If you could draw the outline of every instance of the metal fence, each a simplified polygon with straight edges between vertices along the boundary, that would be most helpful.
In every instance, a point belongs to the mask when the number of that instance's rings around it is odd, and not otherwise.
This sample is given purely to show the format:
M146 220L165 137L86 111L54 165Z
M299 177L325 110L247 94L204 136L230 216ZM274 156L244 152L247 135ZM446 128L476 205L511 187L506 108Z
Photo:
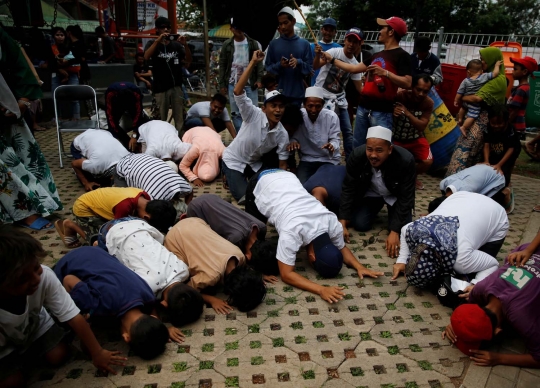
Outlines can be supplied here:
M418 36L426 36L430 38L432 42L432 52L438 55L442 63L465 65L468 61L479 57L479 49L488 46L494 42L516 42L522 45L522 56L529 56L533 57L540 63L540 35L510 35L488 34L445 33L443 28L436 32L420 32ZM377 43L379 31L364 31L365 42L374 48L374 52L382 50L383 46ZM415 32L410 32L400 41L400 46L412 54L415 36ZM338 43L343 44L347 30L338 30L335 39ZM308 29L297 31L298 35L310 41L313 39ZM316 34L317 39L321 39L319 30ZM505 51L504 46L501 50Z

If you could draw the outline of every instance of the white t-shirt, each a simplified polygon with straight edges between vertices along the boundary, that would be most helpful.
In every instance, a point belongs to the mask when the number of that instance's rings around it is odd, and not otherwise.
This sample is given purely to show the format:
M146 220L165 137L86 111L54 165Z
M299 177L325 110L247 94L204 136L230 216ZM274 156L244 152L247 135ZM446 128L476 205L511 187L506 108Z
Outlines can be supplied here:
M28 349L34 341L38 339L51 328L54 322L45 307L61 322L65 322L70 320L79 314L79 310L54 273L50 268L42 265L43 272L41 278L37 291L27 297L26 309L22 315L16 315L4 310L0 309L0 359L15 351L22 353Z
M103 173L111 167L117 164L120 159L130 153L118 140L113 137L111 133L105 130L97 129L88 129L73 140L74 147L88 160L83 161L82 169L92 174L98 175Z
M249 47L247 39L240 42L234 41L234 51L233 58L231 66L231 74L229 79L229 83L234 85L236 84L248 65L250 60L249 55Z
M484 244L505 238L509 227L508 217L503 207L484 195L462 191L451 195L434 211L429 215L439 215L447 217L457 216L460 224L457 234L458 251L454 269L458 274L468 274L476 272L476 276L472 283L476 283L494 272L498 267L498 261L488 254L479 250ZM400 253L396 263L408 263L410 252L406 242L406 232L411 223L402 227Z
M348 106L345 96L345 88L349 78L352 80L357 81L361 80L361 74L353 74L338 68L334 65L327 63L326 65L322 66L316 80L315 85L324 89L324 95L325 99L336 99L337 105L341 108L347 108ZM356 65L358 62L355 57L349 58L344 54L343 48L332 48L326 51L328 53L333 57L346 63Z
M146 281L156 296L161 299L162 291L173 283L185 281L189 276L189 271L187 265L163 246L164 236L156 229L141 219L121 222L111 227L107 234L106 245L110 254L115 257L127 267L131 269Z
M160 159L171 159L178 162L191 148L190 144L182 142L178 136L178 132L174 126L164 121L158 120L154 120L140 126L138 130L140 137L139 135L138 143L146 143L146 149L144 153Z
M210 108L210 101L204 101L193 104L187 113L187 120L193 118L208 118L212 119L217 117L212 116ZM226 107L220 116L216 116L226 122L231 121Z
M285 264L295 266L297 250L311 242L317 237L327 232L333 244L340 250L345 246L342 226L335 214L331 212L316 199L306 191L296 176L289 172L282 170L271 170L269 173L262 173L254 190L255 202L258 209L276 228L279 236L277 251L277 259Z

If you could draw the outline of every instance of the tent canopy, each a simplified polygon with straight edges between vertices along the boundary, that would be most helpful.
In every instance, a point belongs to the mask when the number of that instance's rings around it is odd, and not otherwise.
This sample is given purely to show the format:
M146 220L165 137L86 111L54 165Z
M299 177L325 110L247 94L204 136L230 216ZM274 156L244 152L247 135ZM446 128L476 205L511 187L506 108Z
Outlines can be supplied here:
M226 25L219 26L212 29L208 32L209 37L222 38L232 38L233 36L232 32L230 30L230 24L224 24Z

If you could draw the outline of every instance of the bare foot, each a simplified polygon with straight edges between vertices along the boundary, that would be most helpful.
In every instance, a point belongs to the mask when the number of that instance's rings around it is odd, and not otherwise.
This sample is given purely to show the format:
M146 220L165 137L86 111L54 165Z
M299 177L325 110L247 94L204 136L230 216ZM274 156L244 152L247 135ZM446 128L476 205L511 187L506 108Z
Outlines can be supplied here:
M68 219L65 219L63 223L65 237L74 237L76 238L78 233L83 239L86 239L86 234L79 225L72 221Z

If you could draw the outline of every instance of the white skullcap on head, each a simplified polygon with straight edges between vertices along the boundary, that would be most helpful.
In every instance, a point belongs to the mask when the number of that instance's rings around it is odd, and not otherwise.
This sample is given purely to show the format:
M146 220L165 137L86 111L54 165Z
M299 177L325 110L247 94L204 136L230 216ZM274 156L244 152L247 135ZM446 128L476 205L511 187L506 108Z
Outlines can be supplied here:
M368 129L366 139L372 138L376 138L386 140L390 142L391 142L392 136L392 132L390 129L380 126L375 126Z
M166 161L165 163L172 169L177 173L178 173L178 166L172 161Z
M291 15L294 19L295 18L294 11L289 7L287 6L283 8L278 12L278 15L284 13Z
M311 86L313 87L308 87L305 92L305 98L312 97L319 98L324 100L324 95L323 88L315 86Z

